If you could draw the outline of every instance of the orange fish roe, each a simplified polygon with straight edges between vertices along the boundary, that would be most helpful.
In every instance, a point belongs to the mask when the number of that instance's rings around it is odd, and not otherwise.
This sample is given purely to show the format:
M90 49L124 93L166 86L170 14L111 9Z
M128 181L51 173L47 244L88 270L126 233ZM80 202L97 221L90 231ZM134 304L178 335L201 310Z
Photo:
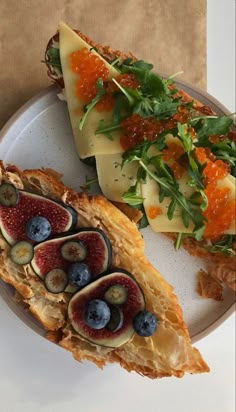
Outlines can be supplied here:
M128 88L134 89L138 88L139 84L134 74L130 73L125 73L117 76L115 80L121 85ZM109 81L107 87L107 93L114 93L114 92L119 90L118 86L112 81Z
M79 75L79 78L76 85L76 93L79 98L83 100L84 103L88 103L95 97L96 93L96 81L100 78L107 81L108 75L108 69L103 61L97 56L86 48L82 48L82 49L72 53L70 56L70 64L71 70L75 73Z
M165 161L167 161L173 159L175 160L180 158L180 156L184 154L184 149L181 145L177 144L174 142L169 142L171 143L167 144L167 149L162 150L162 156Z
M175 161L169 166L176 180L180 179L183 175L186 169L181 165L177 162Z
M114 104L114 98L109 94L105 94L99 101L95 106L97 111L100 112L106 111L108 112L113 110Z
M187 122L190 117L190 112L188 108L183 105L179 105L177 110L178 112L173 116L173 120L174 120L183 124L187 123Z
M196 136L196 133L193 127L188 127L187 131L190 135L192 139L193 141Z
M143 141L146 140L152 141L157 139L160 133L166 130L170 130L176 126L178 122L182 123L186 123L190 115L189 109L184 106L178 106L178 113L169 119L163 119L159 120L154 117L143 118L137 114L133 114L122 122L122 126L124 133L120 140L122 146L125 151L132 148Z
M206 163L207 159L206 151L205 148L201 147L197 147L195 150L195 156L199 163L202 164Z
M213 161L215 160L215 156L214 155L210 150L209 148L199 147L198 146L195 150L195 156L199 163L203 165L203 164L208 162L209 160Z
M163 213L161 209L161 208L154 206L150 206L147 211L147 214L150 219L155 219L155 218Z
M97 111L101 112L104 111L109 111L113 110L114 106L114 99L112 96L113 93L119 90L118 86L111 80L110 79L105 86L106 90L106 93L99 101L96 106ZM116 81L123 86L134 89L138 87L140 85L139 84L134 75L135 74L122 74L116 77Z
M206 210L203 214L207 219L206 226L204 232L204 238L208 238L215 241L229 228L231 223L236 217L236 204L235 200L229 200L230 193L230 189L227 187L217 187L217 181L222 179L228 174L229 170L228 165L220 160L216 160L215 162L209 161L208 162L203 171L203 175L206 179L206 188L204 191L207 197L208 201L208 206Z
M221 160L216 160L215 162L209 161L208 162L203 171L203 176L208 179L208 181L213 182L218 179L223 179L229 172L229 165L228 165Z

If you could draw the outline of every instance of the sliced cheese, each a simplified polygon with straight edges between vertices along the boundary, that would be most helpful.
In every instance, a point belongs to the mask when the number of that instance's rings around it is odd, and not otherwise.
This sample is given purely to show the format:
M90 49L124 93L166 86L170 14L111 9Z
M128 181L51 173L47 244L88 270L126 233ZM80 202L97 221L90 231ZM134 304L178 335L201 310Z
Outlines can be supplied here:
M191 233L193 230L193 224L191 223L187 229L184 225L181 216L181 209L177 206L172 220L168 220L167 213L170 202L170 198L165 198L161 204L159 201L159 187L157 183L152 179L148 177L145 184L141 185L142 196L145 200L144 201L144 208L150 225L152 229L156 232L168 232ZM230 174L223 179L218 181L218 187L228 187L230 191L229 199L235 199L236 191L236 182L231 179ZM182 193L188 198L194 190L187 184L189 178L186 172L179 181L179 188ZM226 233L231 234L236 234L236 223L234 219ZM160 214L154 217L155 213L155 208L160 209Z
M75 92L76 86L79 76L72 71L70 67L70 54L85 47L90 50L91 46L82 39L71 29L64 23L59 24L59 31L60 56L65 87L65 91L72 128L79 156L82 158L93 156L99 154L108 154L119 153L123 151L119 140L120 136L120 132L116 131L111 134L114 140L110 140L104 135L96 135L95 132L99 124L99 120L104 119L104 124L109 124L112 120L112 112L97 112L95 108L89 113L83 127L82 131L79 130L79 126L80 120L84 113L83 110L84 103L77 97ZM103 60L109 71L109 78L115 78L119 73L116 69L107 63L94 49L90 51Z
M143 204L147 217L149 223L152 229L156 232L180 232L191 233L193 230L193 224L190 223L188 228L185 228L181 217L181 208L177 205L172 220L169 220L167 214L168 208L170 204L170 198L164 198L163 202L159 203L159 187L157 183L151 178L147 177L146 183L141 185L141 189L142 197L145 199ZM187 175L186 173L179 182L180 190L184 195L189 196L193 193L193 189L186 184L187 180ZM161 211L154 217L150 217L155 215L155 207L157 211Z
M124 202L122 196L131 186L135 184L138 166L138 162L135 162L127 164L121 169L122 158L122 154L115 154L111 155L100 155L96 156L96 162L97 172L99 184L103 194L110 200L120 202Z
M163 202L159 203L159 185L151 178L147 177L146 183L141 185L141 192L144 199L144 208L151 228L156 232L169 232L190 233L193 231L194 225L190 222L188 229L184 225L181 216L181 208L177 205L172 220L168 219L167 213L171 200L170 198L164 198ZM229 196L229 200L235 199L236 195L236 180L232 175L228 174L225 178L217 181L218 187L227 187L230 189ZM188 176L187 172L178 180L180 192L188 199L194 191L192 187L188 185L189 176ZM175 142L177 144L181 145L180 141L172 135L167 135L166 140L167 143ZM236 233L236 223L234 219L226 233L231 234ZM149 156L154 156L161 153L153 146L149 152Z

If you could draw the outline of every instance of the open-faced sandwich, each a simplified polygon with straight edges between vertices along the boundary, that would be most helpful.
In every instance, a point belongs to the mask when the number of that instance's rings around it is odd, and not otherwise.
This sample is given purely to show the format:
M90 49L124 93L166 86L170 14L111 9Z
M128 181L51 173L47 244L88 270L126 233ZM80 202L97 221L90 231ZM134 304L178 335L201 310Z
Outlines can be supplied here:
M222 300L223 283L235 290L236 284L236 267L235 256L236 234L235 205L236 134L233 128L233 121L230 116L218 116L208 107L193 99L175 86L172 78L164 79L158 76L152 69L152 65L117 51L113 52L110 48L97 45L81 33L61 23L58 32L50 41L47 47L45 58L50 76L61 88L67 103L74 136L79 156L82 160L95 165L99 184L105 197L114 203L135 221L139 220L139 228L149 224L155 232L163 232L174 240L176 250L182 245L191 253L203 257L208 266L208 273L202 271L199 275L199 293L203 296Z
M23 302L44 327L48 338L70 351L78 361L87 359L102 367L108 362L116 362L129 371L135 371L142 375L154 378L174 375L180 378L185 373L199 373L209 371L208 367L197 350L191 346L190 338L176 297L173 293L171 287L145 258L143 239L135 224L117 208L102 196L89 197L84 193L80 194L63 185L53 170L30 170L22 171L14 166L5 167L1 162L0 167L0 277L6 282L14 286L18 293L17 300Z

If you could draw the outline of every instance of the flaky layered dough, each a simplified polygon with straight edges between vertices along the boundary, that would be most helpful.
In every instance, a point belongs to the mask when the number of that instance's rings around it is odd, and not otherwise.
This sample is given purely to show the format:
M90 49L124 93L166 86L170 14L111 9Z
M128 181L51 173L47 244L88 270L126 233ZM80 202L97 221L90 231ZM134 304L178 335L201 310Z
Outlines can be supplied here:
M57 174L49 170L27 170L23 172L14 166L5 167L0 163L0 181L9 181L18 188L45 195L53 199L61 201L75 208L79 215L78 222L80 227L94 227L102 229L110 239L112 245L113 257L112 266L125 269L131 273L139 283L145 295L147 309L155 313L160 322L156 332L152 337L144 338L136 335L128 342L119 348L113 349L91 344L81 338L74 331L67 319L68 294L63 293L56 295L48 293L44 287L43 282L30 270L29 266L21 267L12 263L8 257L9 247L1 236L0 241L0 275L4 281L14 286L35 317L41 322L48 334L48 338L71 352L76 360L81 361L85 359L94 362L97 366L102 367L108 362L117 362L128 371L134 371L150 378L156 378L173 375L181 378L185 372L195 373L210 371L197 349L192 348L187 328L182 317L182 312L170 285L164 280L156 269L149 263L144 254L144 243L141 235L134 224L124 214L102 196L89 197L83 193L79 194L63 185L57 178Z

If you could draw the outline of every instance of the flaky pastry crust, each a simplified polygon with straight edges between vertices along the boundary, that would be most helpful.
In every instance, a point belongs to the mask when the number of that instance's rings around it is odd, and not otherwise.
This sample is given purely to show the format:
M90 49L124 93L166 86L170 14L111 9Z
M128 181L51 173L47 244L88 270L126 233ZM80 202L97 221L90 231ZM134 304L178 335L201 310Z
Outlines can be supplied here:
M86 359L93 362L101 368L107 363L117 362L128 371L134 371L150 378L156 378L173 375L179 377L183 376L185 372L196 373L210 371L197 349L191 346L189 334L183 319L181 309L171 287L151 264L144 255L144 243L141 235L133 222L111 203L101 196L88 197L85 193L78 193L65 186L58 179L58 175L52 170L29 170L21 171L15 166L4 167L1 162L0 167L0 182L5 181L12 183L18 188L45 195L75 208L79 215L78 223L80 227L90 227L99 228L104 231L111 241L113 253L112 266L125 269L131 273L139 283L145 295L148 310L154 312L160 321L158 329L152 337L144 338L136 335L128 342L116 349L95 345L84 340L74 331L67 318L67 308L69 297L66 293L55 295L48 293L42 282L27 266L21 267L12 263L8 256L9 246L4 239L0 236L0 277L6 282L14 286L31 312L41 323L47 332L48 339L58 344L71 352L76 360L81 361Z

